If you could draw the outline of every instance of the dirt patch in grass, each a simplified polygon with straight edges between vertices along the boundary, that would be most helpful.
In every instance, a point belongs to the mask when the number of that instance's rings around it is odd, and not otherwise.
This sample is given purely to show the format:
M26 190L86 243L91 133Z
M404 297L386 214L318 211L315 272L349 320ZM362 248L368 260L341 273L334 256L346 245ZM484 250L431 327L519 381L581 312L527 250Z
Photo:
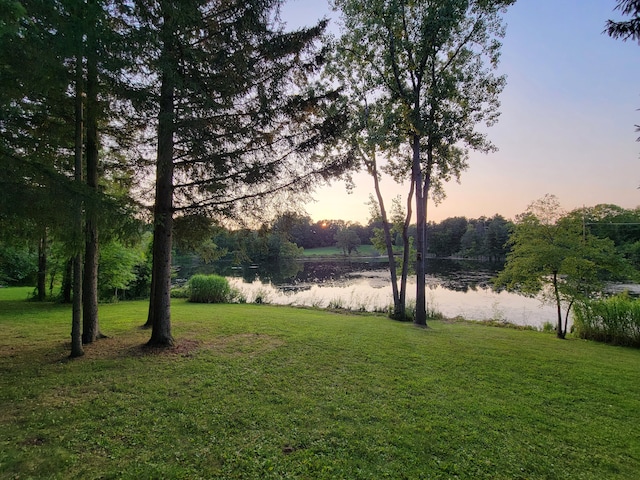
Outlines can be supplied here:
M191 357L201 348L202 342L198 340L185 338L181 338L176 340L173 346L160 348L156 347L149 347L145 345L141 345L131 351L132 355L161 355L170 356Z
M284 345L285 343L282 339L270 335L254 333L245 333L215 338L210 342L206 343L206 348L218 353L231 357L248 356L252 357L266 353Z
M148 333L129 332L118 336L103 338L98 340L91 344L84 346L84 356L80 359L119 359L131 357L140 357L154 355L185 357L193 356L194 353L201 348L202 342L198 340L183 338L176 339L175 343L172 347L159 348L145 346L148 339Z
M286 344L281 338L265 334L249 333L215 337L205 341L198 339L183 337L176 338L174 346L162 348L151 347L145 346L148 339L148 332L144 331L135 330L110 337L99 339L92 343L83 346L84 355L78 358L69 358L71 347L70 342L34 346L28 345L10 346L4 349L4 364L0 366L0 371L8 370L17 365L30 364L51 364L78 361L83 362L97 360L120 360L128 358L138 358L152 356L158 356L169 359L189 358L204 350L223 356L236 358L244 356L255 357L274 350Z
M93 344L85 346L85 359L118 359L130 357L140 357L152 355L156 356L186 358L194 356L198 351L205 349L222 355L235 357L242 356L256 356L276 349L285 343L282 339L264 334L250 333L216 337L206 342L194 339L181 337L176 339L174 346L161 348L146 346L147 334L142 335L130 334L109 338L100 339Z

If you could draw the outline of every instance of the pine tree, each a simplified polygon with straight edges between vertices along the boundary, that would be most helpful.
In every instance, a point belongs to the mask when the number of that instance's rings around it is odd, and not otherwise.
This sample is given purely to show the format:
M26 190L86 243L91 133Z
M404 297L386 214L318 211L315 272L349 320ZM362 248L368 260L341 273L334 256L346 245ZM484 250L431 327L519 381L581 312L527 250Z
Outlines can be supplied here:
M149 345L163 346L172 345L170 310L171 253L174 215L195 214L236 219L259 211L267 197L310 190L318 180L341 172L349 163L349 158L333 159L330 164L314 152L342 130L342 117L334 104L335 96L330 92L307 90L308 78L316 73L323 54L314 48L324 26L286 33L276 23L279 0L217 1L192 0L184 1L159 0L138 3L139 34L145 49L141 51L153 82L148 87L155 104L157 136L152 289L147 324L153 328Z

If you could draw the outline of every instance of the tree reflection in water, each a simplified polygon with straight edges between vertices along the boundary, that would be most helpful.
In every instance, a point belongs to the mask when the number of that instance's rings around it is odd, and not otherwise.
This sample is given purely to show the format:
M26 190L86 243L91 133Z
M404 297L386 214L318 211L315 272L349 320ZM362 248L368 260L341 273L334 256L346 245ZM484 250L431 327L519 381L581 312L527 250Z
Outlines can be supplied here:
M180 269L180 273L185 279L195 273L215 273L228 277L233 287L241 291L248 302L257 301L276 304L310 306L323 308L334 307L364 311L385 311L392 303L392 299L387 262L377 258L365 259L359 258L345 261L327 260L281 262L275 265L247 265L239 267L220 263ZM498 292L492 289L491 280L503 265L464 260L429 259L427 264L428 308L450 318L461 316L468 319L505 321L516 324L540 327L546 322L553 322L555 312L551 306L543 305L537 300L502 291ZM415 297L415 276L409 278L408 303L412 302Z

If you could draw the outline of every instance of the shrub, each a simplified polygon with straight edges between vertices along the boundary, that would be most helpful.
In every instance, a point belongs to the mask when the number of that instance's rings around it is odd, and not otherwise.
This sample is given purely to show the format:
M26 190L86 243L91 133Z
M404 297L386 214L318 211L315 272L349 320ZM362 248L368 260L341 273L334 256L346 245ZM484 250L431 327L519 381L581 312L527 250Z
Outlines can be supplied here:
M216 275L194 275L189 281L189 301L196 303L224 303L228 301L231 291L229 283L226 278Z
M176 286L171 288L170 294L172 298L184 298L188 299L190 296L190 290L188 284L187 285L181 286Z
M640 347L640 299L631 299L627 293L605 299L588 301L574 306L574 325L576 334L581 338L595 340L613 344Z
M555 333L555 328L556 328L551 322L545 321L541 329L542 332L547 333Z

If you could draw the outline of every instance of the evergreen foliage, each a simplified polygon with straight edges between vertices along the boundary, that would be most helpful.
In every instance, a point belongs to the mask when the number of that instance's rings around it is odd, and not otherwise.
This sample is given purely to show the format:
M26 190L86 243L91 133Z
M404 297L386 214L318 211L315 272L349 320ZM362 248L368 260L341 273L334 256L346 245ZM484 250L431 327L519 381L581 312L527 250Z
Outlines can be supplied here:
M632 17L627 20L622 20L618 21L608 20L606 24L606 31L608 35L614 38L619 38L625 41L630 39L638 41L640 44L640 0L618 0L616 7L616 9L624 16Z

